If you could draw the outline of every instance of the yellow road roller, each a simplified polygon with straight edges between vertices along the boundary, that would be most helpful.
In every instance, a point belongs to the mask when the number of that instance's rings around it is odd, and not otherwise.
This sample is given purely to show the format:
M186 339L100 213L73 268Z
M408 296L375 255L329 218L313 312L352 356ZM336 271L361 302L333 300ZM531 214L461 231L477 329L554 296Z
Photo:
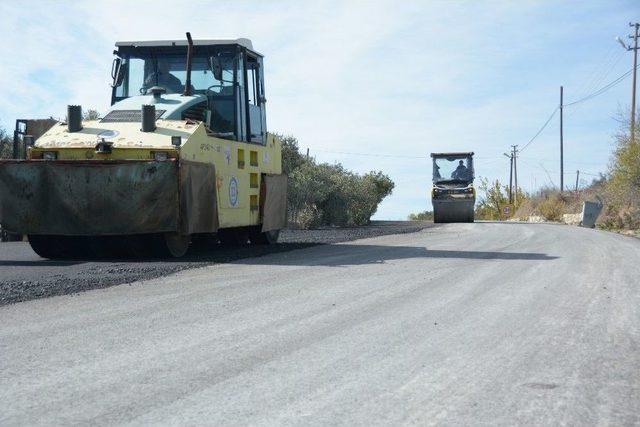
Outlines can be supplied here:
M277 138L267 132L266 122L263 56L254 50L250 40L194 40L188 32L185 40L117 42L111 70L112 88L110 109L99 120L83 120L82 106L68 105L66 120L55 125L30 145L26 160L5 160L0 163L0 223L6 231L27 235L34 252L46 258L123 255L157 255L179 257L186 253L192 239L214 239L226 244L267 244L277 242L279 231L286 226L286 178L281 169L281 144Z
M474 222L475 189L473 185L474 178L473 159L474 152L459 152L457 153L432 153L433 169L433 181L431 193L434 212L434 222L438 223L459 222Z

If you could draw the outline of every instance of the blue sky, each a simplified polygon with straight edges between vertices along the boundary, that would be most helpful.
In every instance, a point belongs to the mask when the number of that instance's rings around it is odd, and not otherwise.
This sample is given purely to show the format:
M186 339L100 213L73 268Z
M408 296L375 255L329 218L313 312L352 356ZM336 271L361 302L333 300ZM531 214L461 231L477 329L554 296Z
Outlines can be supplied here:
M508 160L502 154L513 144L524 145L537 131L559 102L559 85L565 86L565 102L570 102L597 89L632 68L632 58L613 39L629 33L628 22L640 20L640 1L313 1L190 1L188 8L169 1L25 1L0 3L0 26L3 30L0 111L0 126L11 129L16 118L63 116L65 105L73 102L105 112L109 102L109 75L114 41L182 38L187 30L196 38L252 38L255 48L265 55L268 129L294 135L319 161L338 162L355 171L382 170L396 181L395 193L381 204L377 219L404 219L408 214L430 208L428 197L431 172L430 151L476 151L476 175L508 180ZM592 175L606 170L618 124L616 115L630 106L630 77L602 95L565 111L565 182L574 184L576 169ZM538 139L523 152L519 166L520 183L526 190L559 182L557 115Z

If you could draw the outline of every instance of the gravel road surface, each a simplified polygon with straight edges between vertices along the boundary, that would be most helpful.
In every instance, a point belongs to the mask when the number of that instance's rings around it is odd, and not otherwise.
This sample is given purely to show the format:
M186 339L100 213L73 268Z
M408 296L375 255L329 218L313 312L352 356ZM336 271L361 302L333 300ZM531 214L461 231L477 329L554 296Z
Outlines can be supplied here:
M603 232L548 224L478 223L445 225L416 232L313 247L213 265L147 281L0 307L0 425L122 424L221 425L429 425L638 425L640 420L640 240Z
M154 259L146 260L62 261L52 261L40 258L26 242L0 243L0 305L38 298L60 295L159 277L180 271L250 257L293 250L320 244L335 243L382 235L412 232L428 227L432 227L434 223L420 222L388 221L374 221L371 225L351 228L325 228L310 230L286 230L282 232L278 245L254 246L242 248L224 248L217 245L210 246L194 245L185 258L162 260Z

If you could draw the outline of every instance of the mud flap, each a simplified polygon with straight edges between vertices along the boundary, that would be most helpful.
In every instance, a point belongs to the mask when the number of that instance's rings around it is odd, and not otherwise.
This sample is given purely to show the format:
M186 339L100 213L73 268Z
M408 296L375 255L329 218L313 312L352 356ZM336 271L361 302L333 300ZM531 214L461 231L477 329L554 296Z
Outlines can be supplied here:
M264 174L265 192L264 201L263 205L262 232L276 230L280 230L286 228L287 218L287 175L283 174Z
M5 230L22 234L77 235L111 235L174 232L179 228L178 169L176 161L159 162L147 161L36 161L0 161L0 222Z
M197 233L213 233L217 231L219 227L216 192L216 178L215 167L213 164L185 161L180 161L180 194L181 216L181 233L185 235Z

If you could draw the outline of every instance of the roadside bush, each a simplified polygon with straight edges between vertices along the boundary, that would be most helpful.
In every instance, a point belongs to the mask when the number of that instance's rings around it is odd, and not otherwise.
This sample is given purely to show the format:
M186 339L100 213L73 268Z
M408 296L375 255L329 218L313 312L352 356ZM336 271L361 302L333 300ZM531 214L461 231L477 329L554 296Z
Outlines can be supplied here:
M283 172L288 173L288 220L293 227L309 228L324 225L349 226L367 224L375 213L380 202L393 191L394 183L388 176L376 170L362 175L346 170L341 164L316 163L315 158L308 158L300 153L297 138L290 136L280 137L283 143L282 156Z
M297 228L307 229L312 228L319 227L322 223L322 217L321 213L318 208L314 205L304 205L297 213L296 222L292 224Z
M612 205L605 205L604 213L601 216L601 220L599 226L602 228L610 230L640 230L640 208L632 206L623 206L623 207Z
M565 212L565 203L558 193L544 199L538 204L537 209L541 216L548 221L561 221L562 217Z
M501 218L501 207L509 203L509 186L501 183L498 179L493 182L489 182L487 178L480 177L478 186L479 194L475 210L475 216L477 219L492 220L497 220ZM519 187L517 190L516 204L514 201L514 211L528 199L528 195Z
M529 220L531 216L540 217L544 220L560 222L563 221L563 215L568 214L580 214L583 202L587 200L591 201L595 201L598 197L602 197L599 181L595 180L588 188L582 189L577 192L568 190L561 194L557 188L545 187L539 190L534 194L529 195L525 202L520 205L514 217L520 220Z
M423 211L425 212L416 213L412 213L408 216L408 220L411 221L432 221L433 219L433 212L431 211Z
M539 200L537 200L533 197L529 197L519 204L519 206L512 218L521 221L526 221L532 216L540 216L540 214L537 210L537 207Z
M640 226L640 134L636 131L635 140L631 140L628 130L629 126L629 120L621 120L622 130L615 136L616 146L609 168L609 178L604 185L606 205L604 214L602 216L602 224L605 228L639 230Z
M288 176L288 198L289 220L303 227L301 215L304 214L305 218L304 223L307 224L316 223L320 224L322 221L322 213L318 206L327 198L331 188L330 182L327 175L323 173L314 163L308 162L304 162L297 168L290 172ZM311 221L310 217L314 211L318 218Z

